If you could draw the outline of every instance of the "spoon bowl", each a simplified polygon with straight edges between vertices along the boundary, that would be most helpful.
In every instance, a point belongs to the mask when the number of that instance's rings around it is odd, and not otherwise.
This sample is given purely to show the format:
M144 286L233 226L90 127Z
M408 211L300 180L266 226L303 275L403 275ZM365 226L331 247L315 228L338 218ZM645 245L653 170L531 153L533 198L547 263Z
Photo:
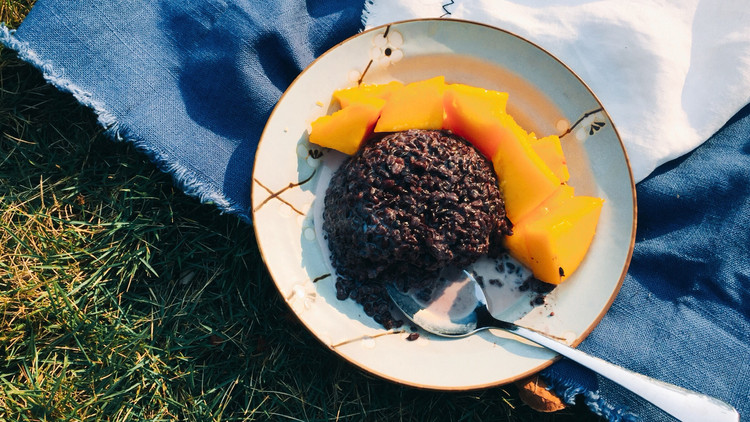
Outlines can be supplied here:
M515 324L493 318L487 307L486 300L480 287L473 276L466 271L448 267L441 274L441 282L432 289L429 299L424 298L422 292L416 291L402 291L394 284L387 284L386 288L395 305L404 313L407 318L426 331L442 337L459 338L470 336L477 332L491 328L500 328L511 329Z
M388 284L386 288L395 305L402 311L407 318L427 332L443 337L462 338L490 328L501 329L538 344L582 365L622 386L682 421L739 421L739 413L732 407L721 400L654 379L608 362L571 347L544 333L493 317L481 286L470 273L464 270L450 268L443 271L441 280L428 297L420 292L403 291L394 284Z

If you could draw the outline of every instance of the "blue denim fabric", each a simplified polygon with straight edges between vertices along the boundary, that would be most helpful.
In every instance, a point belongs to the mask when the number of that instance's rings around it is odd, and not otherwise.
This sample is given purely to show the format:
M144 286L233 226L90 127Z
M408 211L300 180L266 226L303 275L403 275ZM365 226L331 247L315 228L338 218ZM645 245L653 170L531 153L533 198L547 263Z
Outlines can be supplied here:
M176 182L185 192L249 221L251 170L256 146L266 120L275 104L288 85L316 57L337 43L360 31L364 0L254 1L207 0L143 1L137 0L64 2L39 0L14 35L2 27L0 41L19 52L19 56L41 68L48 80L62 90L73 93L80 102L92 108L111 137L131 141L147 154L161 169L173 175Z
M185 192L249 221L250 176L255 147L267 118L280 95L303 68L324 51L360 30L364 0L285 0L273 2L205 0L142 1L128 0L101 2L86 0L71 2L39 0L17 32L0 29L0 40L42 71L48 81L93 109L111 137L132 142L173 178ZM636 371L724 399L737 408L745 418L750 417L750 141L750 108L746 108L705 144L687 156L667 164L638 185L639 222L635 250L629 274L611 310L579 348ZM664 415L605 380L563 360L544 371L545 378L569 401L580 393L596 412L613 420L662 420Z
M746 106L723 128L693 152L664 165L637 186L638 204L638 225L635 249L628 273L618 297L599 325L578 348L644 374L725 400L737 408L743 418L750 418L750 106ZM565 360L542 372L569 400L578 392L584 393L588 403L612 420L630 420L628 410L648 421L668 420L655 407L635 399L610 382Z

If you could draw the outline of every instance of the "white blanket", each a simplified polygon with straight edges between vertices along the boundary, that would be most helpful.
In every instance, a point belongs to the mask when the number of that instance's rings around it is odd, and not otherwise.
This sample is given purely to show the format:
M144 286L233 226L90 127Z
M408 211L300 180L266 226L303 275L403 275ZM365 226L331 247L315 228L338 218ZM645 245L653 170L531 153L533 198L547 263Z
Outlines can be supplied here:
M446 17L481 22L507 30L536 43L564 62L586 82L600 99L619 131L628 153L636 182L642 180L659 165L691 151L714 133L734 114L750 101L750 3L740 0L647 0L633 1L611 0L590 1L574 0L530 0L526 1L486 0L367 0L363 18L366 28L404 19Z

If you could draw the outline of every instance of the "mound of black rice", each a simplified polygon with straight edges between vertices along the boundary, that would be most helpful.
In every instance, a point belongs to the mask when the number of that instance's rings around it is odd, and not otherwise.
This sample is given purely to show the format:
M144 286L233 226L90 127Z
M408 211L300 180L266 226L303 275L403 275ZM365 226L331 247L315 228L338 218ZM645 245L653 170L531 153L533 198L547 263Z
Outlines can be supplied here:
M326 233L332 261L338 274L336 286L338 300L350 298L361 304L368 315L387 328L403 324L391 318L390 301L384 288L385 283L396 282L404 289L429 289L428 282L435 280L440 270L449 265L467 266L484 254L496 254L501 248L502 236L511 232L497 178L491 163L463 138L446 131L410 130L373 138L335 172L325 195L323 228Z

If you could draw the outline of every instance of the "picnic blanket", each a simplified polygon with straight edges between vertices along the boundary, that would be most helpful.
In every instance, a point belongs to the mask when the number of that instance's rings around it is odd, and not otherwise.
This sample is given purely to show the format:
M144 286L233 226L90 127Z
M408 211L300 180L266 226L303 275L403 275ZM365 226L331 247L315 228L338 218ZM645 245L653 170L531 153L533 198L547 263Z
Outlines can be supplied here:
M636 371L726 400L745 417L750 416L750 108L744 107L750 98L750 32L741 23L750 17L742 2L609 2L514 2L454 0L448 2L380 0L285 0L267 3L235 0L92 1L62 2L38 0L18 31L0 27L0 41L39 69L48 81L94 111L111 139L130 141L173 178L178 188L250 223L250 179L255 148L268 115L287 86L317 56L367 26L415 17L455 17L491 23L525 36L564 60L596 91L623 136L638 183L638 231L632 263L622 289L606 317L578 348ZM582 394L591 410L612 420L664 420L663 414L602 378L562 360L541 373L556 392L569 401Z

